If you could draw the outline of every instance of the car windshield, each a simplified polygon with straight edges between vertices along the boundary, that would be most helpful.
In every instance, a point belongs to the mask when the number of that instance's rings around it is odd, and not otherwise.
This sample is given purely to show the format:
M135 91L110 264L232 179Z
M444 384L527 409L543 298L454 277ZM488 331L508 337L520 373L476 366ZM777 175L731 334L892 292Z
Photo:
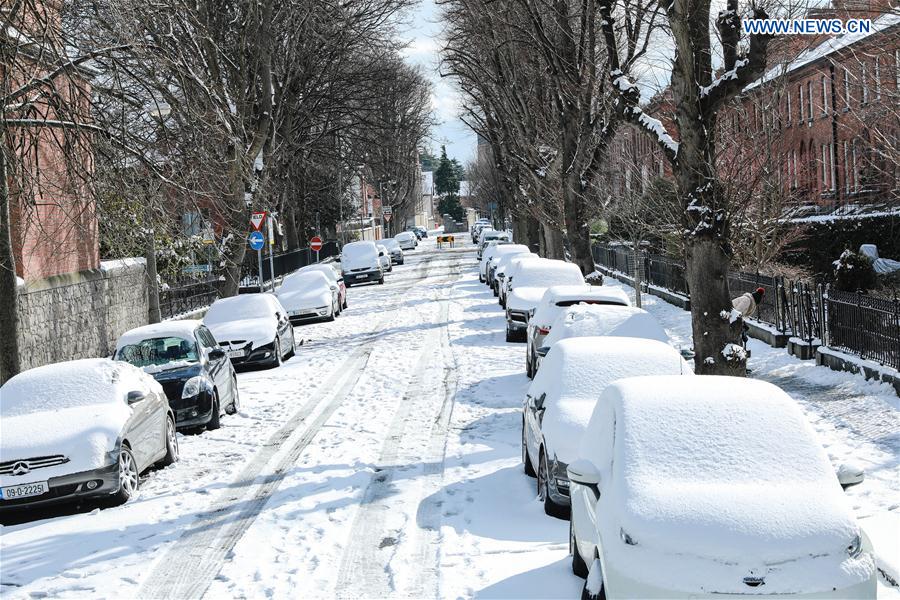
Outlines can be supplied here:
M399 243L394 239L383 239L383 245L389 250L394 250L399 249Z
M175 362L195 362L199 360L196 342L179 337L158 337L143 340L137 343L124 346L117 350L115 358L129 363L138 367L164 365Z
M217 300L210 308L204 318L204 323L220 323L245 319L262 318L272 315L271 305L268 299L262 294L248 294Z
M375 244L371 242L364 242L362 243L352 243L345 245L342 251L342 260L351 260L358 259L377 258L377 250Z

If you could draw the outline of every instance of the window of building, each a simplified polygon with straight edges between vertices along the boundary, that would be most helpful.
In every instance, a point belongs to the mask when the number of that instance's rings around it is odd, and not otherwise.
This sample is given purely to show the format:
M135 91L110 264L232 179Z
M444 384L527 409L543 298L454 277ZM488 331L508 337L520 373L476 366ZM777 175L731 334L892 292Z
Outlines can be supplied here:
M861 63L860 77L862 88L861 102L864 104L868 103L869 99L869 86L867 72L867 67L865 62Z
M791 102L791 95L792 94L788 93L785 95L786 99L786 120L789 127L793 118Z
M845 67L843 71L844 96L845 106L848 110L850 106L851 91L850 82L850 74L849 69Z
M822 95L822 113L827 115L829 106L828 97L828 92L827 79L824 75L821 77Z
M829 178L830 184L829 189L833 191L836 189L836 172L835 149L833 144L829 143L828 146L829 161L828 162L829 174Z
M849 194L851 189L850 185L851 179L849 169L849 160L848 153L849 147L848 143L845 139L842 143L843 165L843 175L845 182L845 193Z
M798 101L799 109L799 116L801 123L804 119L804 105L803 88L802 84L798 86L798 93L799 103Z
M828 173L829 173L827 166L827 149L825 144L821 144L821 173L822 191L824 192L829 189Z
M855 193L859 191L858 162L857 144L856 140L855 138L852 142L851 166L851 170L853 178L853 189Z
M874 60L874 65L875 93L875 97L877 101L881 99L882 86L881 88L881 78L880 57L876 56Z
M812 86L812 82L808 80L807 85L807 96L809 105L808 108L808 117L810 120L814 118L815 113L814 108L814 102Z

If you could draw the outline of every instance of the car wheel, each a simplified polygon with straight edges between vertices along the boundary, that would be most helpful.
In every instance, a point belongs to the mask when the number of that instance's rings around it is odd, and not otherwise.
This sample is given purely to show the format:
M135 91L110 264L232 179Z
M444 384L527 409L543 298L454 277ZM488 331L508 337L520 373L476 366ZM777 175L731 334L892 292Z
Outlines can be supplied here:
M136 462L133 454L130 448L123 443L120 450L118 462L119 466L119 489L113 498L115 504L124 504L136 494L139 488L139 475Z
M499 293L497 287L492 287L493 296L495 297L499 297Z
M536 477L536 473L528 455L525 436L525 424L523 420L522 428L521 445L522 459L525 474L530 477Z
M225 410L226 414L233 415L237 413L240 407L239 393L237 381L236 376L233 380L232 388L233 390L233 397L232 402Z
M569 532L569 538L570 552L572 556L572 572L577 576L584 579L588 577L588 567L581 556L576 543L574 532L574 518L570 519Z
M285 359L289 359L294 357L296 353L296 342L295 333L292 324L291 329L291 340L290 347L289 351L285 354Z
M165 432L166 438L166 453L162 459L158 462L158 465L163 467L171 465L178 460L178 447L175 423L172 417L167 415L166 420L166 428Z
M515 339L512 331L507 327L506 332L506 336L505 341L509 343L515 342Z
M274 368L280 366L282 363L282 355L280 338L276 337L274 345L274 355L270 366Z
M206 430L215 430L221 428L220 406L218 392L214 392L210 419L206 426Z
M526 352L526 377L533 380L534 374L532 356L530 350Z
M382 276L378 283L379 285L383 285L384 283L384 277Z
M606 600L606 593L603 585L602 568L599 559L594 559L590 567L581 595L581 600Z
M547 462L546 453L541 449L539 461L537 483L539 499L543 502L545 514L556 518L563 519L569 518L569 512L568 507L556 503L551 497L549 487L549 470Z
M331 311L329 315L326 319L329 323L335 321L336 317L336 310L334 304L333 304L331 308Z

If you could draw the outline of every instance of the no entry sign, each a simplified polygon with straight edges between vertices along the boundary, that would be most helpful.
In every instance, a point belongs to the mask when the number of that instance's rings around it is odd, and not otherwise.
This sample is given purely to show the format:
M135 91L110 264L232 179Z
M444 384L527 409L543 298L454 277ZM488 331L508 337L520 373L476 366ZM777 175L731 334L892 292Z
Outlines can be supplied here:
M313 236L309 241L309 245L310 249L317 252L321 250L323 246L323 242L321 238L317 236Z

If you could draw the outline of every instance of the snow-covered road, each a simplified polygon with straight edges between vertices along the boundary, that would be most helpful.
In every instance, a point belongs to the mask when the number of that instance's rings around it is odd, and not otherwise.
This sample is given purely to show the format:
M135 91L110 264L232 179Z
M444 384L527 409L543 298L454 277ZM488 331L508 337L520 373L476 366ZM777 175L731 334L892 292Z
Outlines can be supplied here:
M239 374L242 408L216 431L180 437L182 461L146 476L138 498L122 507L72 514L47 515L47 519L0 528L0 595L12 598L57 597L298 597L307 598L412 597L577 598L583 583L569 571L567 522L545 517L531 478L524 476L520 459L521 402L526 388L523 345L505 343L503 313L488 289L478 282L472 245L437 251L430 237L380 286L354 287L349 292L350 308L335 322L297 327L297 337L304 340L295 357L277 369ZM898 448L887 439L865 440L853 429L842 429L832 412L805 405L834 453L863 452L862 460L876 472L854 495L861 515L895 509ZM765 351L754 346L761 374L773 377L803 377L800 367L776 358L764 369ZM684 335L683 311L653 301L649 307L675 336ZM864 386L856 391L878 395Z

